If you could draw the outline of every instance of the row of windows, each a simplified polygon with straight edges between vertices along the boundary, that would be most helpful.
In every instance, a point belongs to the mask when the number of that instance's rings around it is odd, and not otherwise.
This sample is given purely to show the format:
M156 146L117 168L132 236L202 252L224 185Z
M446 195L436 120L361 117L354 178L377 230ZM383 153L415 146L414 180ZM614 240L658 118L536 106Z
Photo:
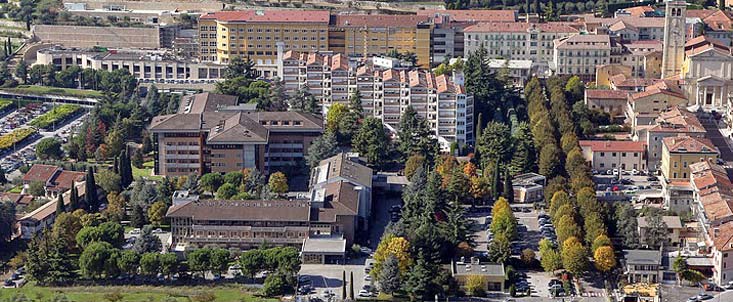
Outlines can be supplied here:
M627 157L627 152L621 152L621 157ZM614 157L616 157L618 153L616 152L611 152L611 156ZM639 155L639 153L637 152L633 152L633 157L638 157ZM604 152L600 152L600 157L604 157L606 153Z

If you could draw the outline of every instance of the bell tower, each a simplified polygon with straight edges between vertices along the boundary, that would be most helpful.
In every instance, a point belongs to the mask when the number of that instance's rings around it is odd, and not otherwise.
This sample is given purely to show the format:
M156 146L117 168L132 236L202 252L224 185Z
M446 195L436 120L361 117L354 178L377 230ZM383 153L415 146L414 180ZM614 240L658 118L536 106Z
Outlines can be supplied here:
M679 0L667 0L666 2L663 50L661 77L666 78L680 73L684 58L684 51L686 31L686 2Z

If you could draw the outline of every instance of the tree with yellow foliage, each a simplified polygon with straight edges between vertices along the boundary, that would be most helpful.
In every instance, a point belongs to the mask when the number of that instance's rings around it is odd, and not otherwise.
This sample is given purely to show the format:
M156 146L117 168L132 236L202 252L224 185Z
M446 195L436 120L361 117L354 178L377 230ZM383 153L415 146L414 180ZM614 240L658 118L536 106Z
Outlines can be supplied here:
M403 237L398 237L390 234L381 240L375 252L374 257L375 262L372 271L369 273L374 277L379 276L382 266L389 256L394 256L398 261L399 271L405 273L413 262L410 253L410 243Z
M487 282L486 276L478 275L469 275L467 278L465 287L468 295L471 296L483 296Z
M474 199L478 201L482 201L489 193L490 185L491 185L489 181L486 177L481 177L478 176L470 178L470 185L469 192Z
M596 249L594 253L594 259L595 263L594 264L597 269L602 272L608 272L616 266L616 261L613 249L609 246L603 246Z
M470 162L468 162L464 165L463 170L464 174L469 177L474 177L478 176L477 173L477 169L476 165Z

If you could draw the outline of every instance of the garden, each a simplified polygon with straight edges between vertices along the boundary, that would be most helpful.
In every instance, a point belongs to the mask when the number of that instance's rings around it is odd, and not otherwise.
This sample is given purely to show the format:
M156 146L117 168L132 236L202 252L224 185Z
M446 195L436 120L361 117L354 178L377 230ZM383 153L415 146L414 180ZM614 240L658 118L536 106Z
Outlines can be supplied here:
M10 133L3 135L0 139L0 150L5 149L11 148L15 144L20 142L36 133L37 131L31 128L20 128L14 130Z

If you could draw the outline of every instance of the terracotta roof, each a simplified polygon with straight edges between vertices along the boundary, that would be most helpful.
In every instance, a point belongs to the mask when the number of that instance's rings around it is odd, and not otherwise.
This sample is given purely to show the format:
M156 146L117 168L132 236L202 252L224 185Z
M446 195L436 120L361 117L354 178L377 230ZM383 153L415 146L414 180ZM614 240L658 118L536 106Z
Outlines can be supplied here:
M62 192L71 189L72 185L76 183L84 180L86 173L77 171L60 171L51 181L51 186L46 190L58 192Z
M728 222L710 230L710 236L713 240L713 244L718 251L729 251L733 250L733 222Z
M604 141L598 140L580 140L579 143L581 147L588 147L594 152L643 152L645 149L645 145L643 141L612 141L608 140Z
M722 42L708 37L703 35L694 38L686 42L685 47L685 51L687 56L691 56L708 50L713 49L720 52L725 55L730 55L731 49Z
M468 33L475 32L481 33L482 32L527 32L532 28L536 28L543 32L568 33L579 33L578 29L571 26L577 24L566 22L553 22L534 24L535 23L516 22L512 23L502 22L484 22L465 28L464 32Z
M238 104L238 97L229 95L228 95L207 92L191 95L182 96L180 103L178 113L200 113L217 111L223 107L234 106Z
M687 10L686 14L688 18L692 17L696 17L701 19L706 26L706 30L717 31L729 31L733 29L733 18L730 12L726 11L724 12L718 9L713 9L711 10Z
M464 87L455 83L451 81L447 75L440 75L435 78L437 89L437 93L444 93L446 92L460 94L465 94Z
M307 201L299 200L202 200L200 201L194 201L170 207L167 212L166 217L189 217L195 220L234 221L244 220L253 221L296 221L305 222L309 221L310 215L310 206Z
M629 92L621 90L597 89L587 89L585 91L587 99L621 99L626 100Z
M377 28L390 27L407 27L414 28L417 24L428 22L430 17L426 16L412 15L392 15L377 14L373 15L339 15L333 16L331 25L341 27L373 27Z
M516 22L516 11L512 10L436 10L430 9L428 10L418 10L416 15L423 16L429 16L448 15L451 22ZM440 23L437 19L435 22Z
M659 94L663 94L674 97L682 99L686 99L683 93L676 90L668 89L662 89L657 86L648 86L645 91L634 93L629 96L629 101L634 102L640 99L648 97L654 95Z
M303 112L289 111L281 111L277 112L269 111L258 111L243 113L248 117L266 128L271 132L288 131L323 131L323 120L321 116Z
M655 121L656 123L654 126L650 127L648 131L657 132L674 132L697 133L707 133L697 117L692 113L686 110L684 110L678 107L673 107L668 110L661 112Z
M625 8L622 10L630 14L631 16L636 17L641 17L645 16L645 12L646 13L655 11L655 8L649 5L645 5L647 6L640 6Z
M628 78L623 74L618 74L609 78L612 84L617 87L646 87L654 84L662 80L660 79L634 78Z
M328 23L330 18L330 11L322 10L247 10L243 11L222 11L204 14L199 18L204 19L214 19L218 21L229 22L264 23L280 23L284 22L297 23Z
M227 117L222 117L222 119L217 121L213 119L209 119L205 118L205 120L211 120L216 124L211 126L207 140L209 142L221 143L238 142L259 142L266 143L268 139L268 132L266 128L251 119L241 112L235 114Z
M715 222L716 221L729 218L733 216L733 184L724 168L710 161L703 161L689 165L691 173L691 183L699 197L699 201L702 206L708 220Z
M55 199L42 205L42 206L20 218L19 221L27 220L34 221L44 221L50 217L51 215L55 214L56 206L57 199ZM78 195L80 198L85 196L86 189L84 181L81 183L77 184ZM68 191L62 195L64 195L64 204L67 205L70 203L70 191Z
M53 176L60 168L57 166L38 164L34 164L23 177L23 182L29 182L40 181L45 183L49 181Z
M697 137L685 136L677 136L675 137L666 137L662 139L663 144L670 152L687 153L713 153L718 154L720 153L717 148L710 139Z

